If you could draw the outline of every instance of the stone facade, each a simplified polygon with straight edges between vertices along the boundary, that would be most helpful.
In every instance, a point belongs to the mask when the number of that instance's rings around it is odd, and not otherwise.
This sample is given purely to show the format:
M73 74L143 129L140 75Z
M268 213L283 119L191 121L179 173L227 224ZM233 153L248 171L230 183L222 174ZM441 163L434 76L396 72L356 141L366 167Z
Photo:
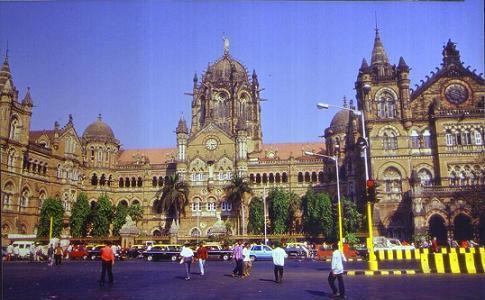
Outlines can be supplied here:
M156 210L156 202L167 176L177 173L190 186L189 205L177 231L180 236L208 236L219 218L231 224L232 234L241 234L235 209L225 201L224 188L235 174L248 179L257 195L262 195L265 188L280 187L303 195L309 186L335 195L335 168L333 162L303 155L305 151L339 157L341 189L343 194L362 205L364 191L363 160L356 140L361 136L361 122L350 110L338 111L325 133L326 143L263 144L258 76L254 70L250 76L244 66L230 55L226 46L223 56L209 66L201 77L194 75L191 124L190 129L182 116L176 129L176 148L123 150L111 129L100 117L79 136L75 130L72 116L63 128L57 122L52 130L30 131L33 102L29 88L20 102L6 56L0 74L0 123L2 210L2 233L35 233L42 200L50 196L63 200L67 223L72 204L80 192L86 192L92 204L105 193L114 205L141 203L145 216L138 226L144 235L159 235L167 232L167 217ZM355 84L357 104L344 102L344 108L364 111L370 146L369 159L371 174L381 185L380 202L374 206L374 227L380 234L408 238L415 232L426 231L434 215L441 215L448 230L455 217L472 219L466 191L483 192L485 165L480 155L484 153L484 104L485 91L483 78L463 66L454 44L449 41L443 51L443 64L415 90L410 88L409 68L401 57L397 67L389 63L377 30L370 66L364 59Z

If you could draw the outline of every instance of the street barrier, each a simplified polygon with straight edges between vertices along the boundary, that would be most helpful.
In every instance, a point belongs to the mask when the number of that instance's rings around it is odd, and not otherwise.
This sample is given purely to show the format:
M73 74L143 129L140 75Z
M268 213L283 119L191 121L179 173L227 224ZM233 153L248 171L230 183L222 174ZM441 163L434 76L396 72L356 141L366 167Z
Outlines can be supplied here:
M461 273L468 274L485 273L485 250L479 250L481 251L469 252L462 251L462 253L454 251L449 251L449 253L420 253L420 259L421 269L423 273L454 273L456 274Z

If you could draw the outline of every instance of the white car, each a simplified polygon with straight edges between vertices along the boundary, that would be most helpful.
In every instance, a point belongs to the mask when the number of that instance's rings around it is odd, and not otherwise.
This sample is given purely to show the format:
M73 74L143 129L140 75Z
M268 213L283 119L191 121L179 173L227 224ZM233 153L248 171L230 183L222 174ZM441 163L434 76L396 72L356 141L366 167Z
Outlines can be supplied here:
M407 249L411 250L415 249L415 247L411 245L402 245L399 239L393 238L379 237L375 237L374 240L374 250L407 250Z

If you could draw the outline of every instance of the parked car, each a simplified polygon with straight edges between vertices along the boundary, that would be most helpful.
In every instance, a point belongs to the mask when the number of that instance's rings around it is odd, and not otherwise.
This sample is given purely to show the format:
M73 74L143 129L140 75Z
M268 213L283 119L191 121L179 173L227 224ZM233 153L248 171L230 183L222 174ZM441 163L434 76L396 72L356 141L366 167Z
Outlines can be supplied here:
M207 248L208 252L208 258L211 259L218 259L226 261L230 259L232 255L232 251L228 249L223 249L223 247L219 245L203 245Z
M13 244L14 247L18 247L19 253L18 257L20 258L18 259L28 259L30 256L30 247L35 244L33 241L17 241L13 242Z
M86 260L88 257L88 252L84 246L78 246L73 248L70 254L70 259L75 260Z
M374 250L405 250L409 249L410 250L414 250L415 248L414 246L410 245L402 245L399 239L394 238L380 237L374 237L373 242L374 240Z
M126 255L129 258L142 258L143 256L142 252L146 250L146 245L136 244L134 245L133 245L127 250Z
M161 260L168 260L175 261L179 259L179 255L182 249L182 245L168 244L156 244L152 246L150 250L147 250L142 253L144 259L148 261Z
M88 256L91 260L95 260L100 258L101 253L101 249L106 246L105 245L101 245L91 246L92 245L85 247L89 250L87 250Z
M300 245L289 245L291 246L286 246L284 249L286 253L287 253L289 257L298 258L307 258L309 253L308 249L307 249Z
M251 247L250 252L250 257L252 261L261 260L271 260L272 258L272 250L269 246L263 245L255 245Z

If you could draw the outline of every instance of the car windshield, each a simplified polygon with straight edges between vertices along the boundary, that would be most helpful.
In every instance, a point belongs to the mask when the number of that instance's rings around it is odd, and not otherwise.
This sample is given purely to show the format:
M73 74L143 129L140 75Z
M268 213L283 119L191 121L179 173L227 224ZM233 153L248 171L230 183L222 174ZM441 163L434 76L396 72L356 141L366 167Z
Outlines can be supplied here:
M251 250L254 251L261 251L261 246L253 246Z
M271 248L267 247L269 246L264 246L264 250L267 251L271 251Z

